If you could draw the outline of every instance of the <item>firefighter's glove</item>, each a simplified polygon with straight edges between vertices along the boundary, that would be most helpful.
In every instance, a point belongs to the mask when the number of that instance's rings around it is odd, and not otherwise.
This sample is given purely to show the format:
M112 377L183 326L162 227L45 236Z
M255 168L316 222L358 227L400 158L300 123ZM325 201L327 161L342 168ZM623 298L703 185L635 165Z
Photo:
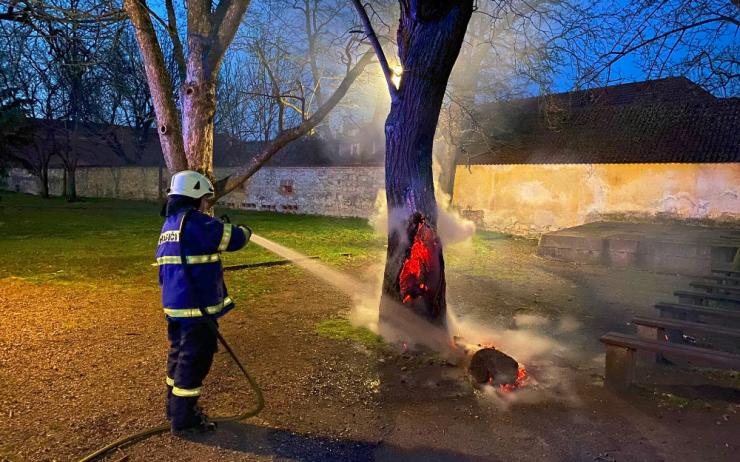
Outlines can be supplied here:
M220 218L223 223L231 223L230 217L226 214L225 214L220 217Z

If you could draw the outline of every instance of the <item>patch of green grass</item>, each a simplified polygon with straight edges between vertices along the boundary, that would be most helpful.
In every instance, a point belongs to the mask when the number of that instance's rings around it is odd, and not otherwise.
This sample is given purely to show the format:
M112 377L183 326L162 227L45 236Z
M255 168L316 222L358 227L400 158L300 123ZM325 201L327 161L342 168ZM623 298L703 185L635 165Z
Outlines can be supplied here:
M494 232L478 231L470 241L448 246L445 251L445 265L448 270L475 277L489 277L494 276L498 280L505 280L515 282L529 281L532 277L531 269L523 265L517 264L517 260L523 258L529 259L537 243L535 240L516 238L509 235ZM492 267L496 268L496 272L493 276L490 271Z
M4 251L0 266L0 278L13 276L40 283L48 282L73 284L82 283L156 287L157 271L152 265L163 218L159 217L160 205L150 202L107 199L87 199L71 204L59 198L46 199L17 193L4 193L0 202L0 248ZM383 252L383 240L377 237L365 220L243 211L217 208L216 215L228 214L233 223L249 225L255 233L308 255L316 255L329 264L340 266L376 257ZM282 259L255 245L250 245L243 251L224 255L224 265L251 263ZM259 291L260 287L251 285L249 291ZM341 254L352 254L349 258Z
M740 371L722 370L703 368L694 368L706 377L714 382L724 383L733 388L740 388Z
M385 344L382 338L366 328L353 326L347 318L332 318L320 322L315 327L315 332L322 337L334 340L347 340L359 343L371 348L382 348Z
M658 401L658 406L663 408L676 410L685 408L689 405L691 401L689 399L669 393L657 393L656 397Z

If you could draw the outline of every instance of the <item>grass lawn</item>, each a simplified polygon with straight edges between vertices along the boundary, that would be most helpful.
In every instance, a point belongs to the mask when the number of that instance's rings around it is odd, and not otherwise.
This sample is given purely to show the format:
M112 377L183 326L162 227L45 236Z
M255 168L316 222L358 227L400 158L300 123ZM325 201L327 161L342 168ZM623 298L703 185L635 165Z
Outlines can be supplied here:
M152 282L157 272L151 265L162 220L159 215L160 205L148 202L88 198L76 203L68 203L61 198L43 199L25 194L3 193L0 203L0 245L4 258L0 266L0 278L14 276L37 282L108 284L127 286ZM233 223L248 225L258 234L308 255L319 256L321 261L336 266L351 268L378 261L384 253L384 238L376 235L365 219L328 217L244 211L219 208L216 215L228 214ZM459 253L452 246L446 254L447 267L476 275L485 275L490 261L504 255L499 248L507 246L511 238L501 234L485 232L477 234ZM243 251L224 255L224 265L262 262L281 259L254 244Z
M16 276L38 282L53 281L63 283L111 283L119 285L129 285L151 281L156 272L151 265L162 220L159 214L160 206L154 203L105 199L86 199L82 202L70 204L59 198L46 200L28 195L10 193L3 194L0 211L0 246L3 250L3 262L0 266L0 277ZM217 209L217 215L228 213L233 223L248 224L258 234L309 255L317 255L325 262L336 265L363 261L383 253L383 242L364 220ZM280 258L252 244L244 251L224 256L225 265L268 261Z

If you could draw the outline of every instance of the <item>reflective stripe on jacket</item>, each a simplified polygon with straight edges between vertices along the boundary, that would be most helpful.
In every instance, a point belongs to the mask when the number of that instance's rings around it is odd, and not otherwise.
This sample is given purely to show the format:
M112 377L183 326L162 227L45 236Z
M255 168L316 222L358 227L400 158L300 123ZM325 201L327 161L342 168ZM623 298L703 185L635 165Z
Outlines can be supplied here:
M161 232L156 253L156 260L159 267L159 281L162 293L162 302L166 317L181 320L192 320L202 317L201 306L208 314L219 318L235 306L228 294L223 278L223 271L220 255L221 251L235 251L244 247L250 238L249 230L223 222L193 209L184 209L167 217ZM189 214L183 229L183 220L188 210L192 210ZM183 255L187 266L189 277L186 276Z

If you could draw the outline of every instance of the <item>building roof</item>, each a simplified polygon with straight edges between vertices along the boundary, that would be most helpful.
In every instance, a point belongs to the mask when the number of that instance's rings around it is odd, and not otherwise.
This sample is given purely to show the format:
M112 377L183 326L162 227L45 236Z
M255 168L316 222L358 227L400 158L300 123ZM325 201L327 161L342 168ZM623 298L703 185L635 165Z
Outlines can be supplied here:
M460 164L567 164L590 163L689 163L740 162L740 98L716 98L686 78L669 78L659 80L634 83L484 105L477 109L478 128L468 139Z
M740 162L740 98L716 98L685 77L668 78L482 105L476 109L477 128L467 131L458 164L672 163ZM61 120L31 120L30 125L36 132L33 145L21 148L18 153L21 158L34 159L36 151L48 152L54 149L54 140L61 149L73 141L78 151L78 167L157 166L164 164L157 132L150 129L137 144L137 133L129 127L84 124L73 134ZM268 162L267 166L302 167L383 165L384 140L382 130L368 129L352 136L348 135L328 140L312 137L304 137L286 146ZM214 166L219 167L235 167L247 164L264 147L262 142L246 142L217 133L214 137ZM50 166L61 167L62 160L55 155Z
M77 150L77 167L164 166L164 161L158 135L155 130L140 133L142 140L137 140L137 133L129 127L91 124L81 124L76 131L71 131L65 121L32 119L28 121L29 128L35 131L33 144L16 149L15 153L18 158L34 159L38 152L64 151L68 146L75 145ZM326 140L310 137L304 137L291 143L275 155L266 165L271 166L349 166L382 164L382 153L356 153L352 156L347 143L354 143L342 139ZM214 135L214 166L219 167L235 167L243 165L259 153L264 144L263 142L245 142L225 135L218 134ZM52 156L50 167L61 167L63 164L60 156Z

